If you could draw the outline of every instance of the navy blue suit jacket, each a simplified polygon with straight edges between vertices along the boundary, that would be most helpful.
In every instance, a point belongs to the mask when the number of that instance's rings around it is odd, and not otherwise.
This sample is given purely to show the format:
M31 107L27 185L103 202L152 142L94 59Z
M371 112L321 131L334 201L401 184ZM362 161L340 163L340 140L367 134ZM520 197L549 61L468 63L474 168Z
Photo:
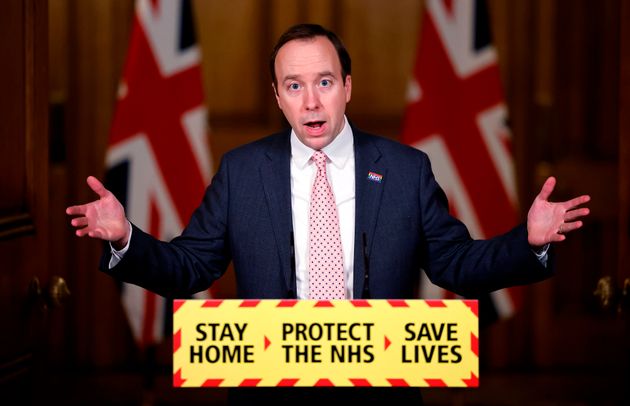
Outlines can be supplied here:
M354 298L362 298L365 277L362 237L365 232L369 267L369 285L372 298L413 298L421 268L435 284L465 296L473 296L506 287L538 281L550 276L550 270L542 266L528 245L526 227L521 225L503 235L487 240L472 240L465 226L449 214L446 197L435 180L428 157L421 151L384 138L367 134L353 127L356 176L356 201L354 272ZM239 298L295 298L296 287L293 267L290 174L290 131L284 131L226 153L200 205L182 234L169 243L158 241L134 226L129 250L118 265L108 271L109 253L104 255L101 267L120 280L136 284L168 297L182 297L206 289L226 271L229 263L233 260ZM368 178L369 171L383 176L380 182Z

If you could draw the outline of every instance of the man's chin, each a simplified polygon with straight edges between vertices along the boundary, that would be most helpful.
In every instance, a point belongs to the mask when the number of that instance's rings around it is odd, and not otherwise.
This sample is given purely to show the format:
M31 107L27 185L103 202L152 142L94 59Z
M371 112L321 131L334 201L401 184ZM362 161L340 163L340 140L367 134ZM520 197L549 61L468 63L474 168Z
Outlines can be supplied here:
M310 148L316 150L320 150L328 145L332 142L334 138L329 133L315 134L310 134L303 132L300 134L296 134L301 143Z
M320 150L324 148L332 142L332 138L328 135L324 134L317 136L308 136L306 145L312 149L316 150Z

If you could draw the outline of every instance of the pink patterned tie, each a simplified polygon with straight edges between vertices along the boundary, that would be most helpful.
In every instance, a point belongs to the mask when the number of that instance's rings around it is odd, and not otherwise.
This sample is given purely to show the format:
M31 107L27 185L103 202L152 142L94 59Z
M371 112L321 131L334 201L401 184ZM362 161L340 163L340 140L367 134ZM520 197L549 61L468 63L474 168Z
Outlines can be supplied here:
M332 189L328 181L326 173L326 155L321 151L316 151L311 159L316 163L317 172L312 191L309 214L309 298L318 300L345 299L345 282L343 264L343 258L337 209Z

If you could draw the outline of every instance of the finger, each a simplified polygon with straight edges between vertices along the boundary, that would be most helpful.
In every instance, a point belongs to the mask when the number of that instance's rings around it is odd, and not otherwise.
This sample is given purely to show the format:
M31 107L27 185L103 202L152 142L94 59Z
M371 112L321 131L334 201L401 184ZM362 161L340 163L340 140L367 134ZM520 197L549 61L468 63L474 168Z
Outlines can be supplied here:
M563 223L562 225L561 234L566 234L576 230L582 227L584 222L580 221L575 221L573 222Z
M90 188L97 194L102 198L108 196L109 192L99 180L93 176L89 176L87 179L87 182Z
M69 215L85 215L87 207L87 205L78 205L76 206L71 206L67 208L66 209L66 214Z
M105 239L104 236L103 232L98 230L92 230L88 232L88 236L92 238Z
M82 237L88 234L88 232L87 228L80 228L75 231L75 235L79 237Z
M88 219L85 217L79 217L71 220L71 225L75 227L83 227L88 225Z
M549 197L555 188L556 180L554 177L549 177L545 182L542 187L540 193L538 194L538 198L539 198L546 201Z
M578 197L577 197L563 203L563 206L568 210L588 202L590 201L590 196L588 195L583 195Z
M557 242L564 241L566 238L566 236L558 230L557 232L552 234L549 238L549 242L554 243L552 242Z
M88 227L84 227L76 230L75 233L78 237L81 237L88 236L92 238L96 238L103 239L103 234L100 232Z
M569 222L578 218L581 217L588 215L591 211L587 208L581 208L579 209L578 209L567 211L564 217L564 222Z

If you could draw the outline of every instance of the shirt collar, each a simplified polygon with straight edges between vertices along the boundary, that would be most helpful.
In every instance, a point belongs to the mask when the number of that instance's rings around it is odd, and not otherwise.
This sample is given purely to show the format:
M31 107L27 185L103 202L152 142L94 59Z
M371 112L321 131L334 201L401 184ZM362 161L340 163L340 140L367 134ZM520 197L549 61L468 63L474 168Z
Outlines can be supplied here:
M322 149L332 164L339 168L343 168L353 153L353 135L352 130L348 122L347 117L344 116L344 125L341 131L331 143ZM297 137L293 129L290 136L291 148L291 153L294 163L300 168L304 168L309 162L315 150L303 144Z

